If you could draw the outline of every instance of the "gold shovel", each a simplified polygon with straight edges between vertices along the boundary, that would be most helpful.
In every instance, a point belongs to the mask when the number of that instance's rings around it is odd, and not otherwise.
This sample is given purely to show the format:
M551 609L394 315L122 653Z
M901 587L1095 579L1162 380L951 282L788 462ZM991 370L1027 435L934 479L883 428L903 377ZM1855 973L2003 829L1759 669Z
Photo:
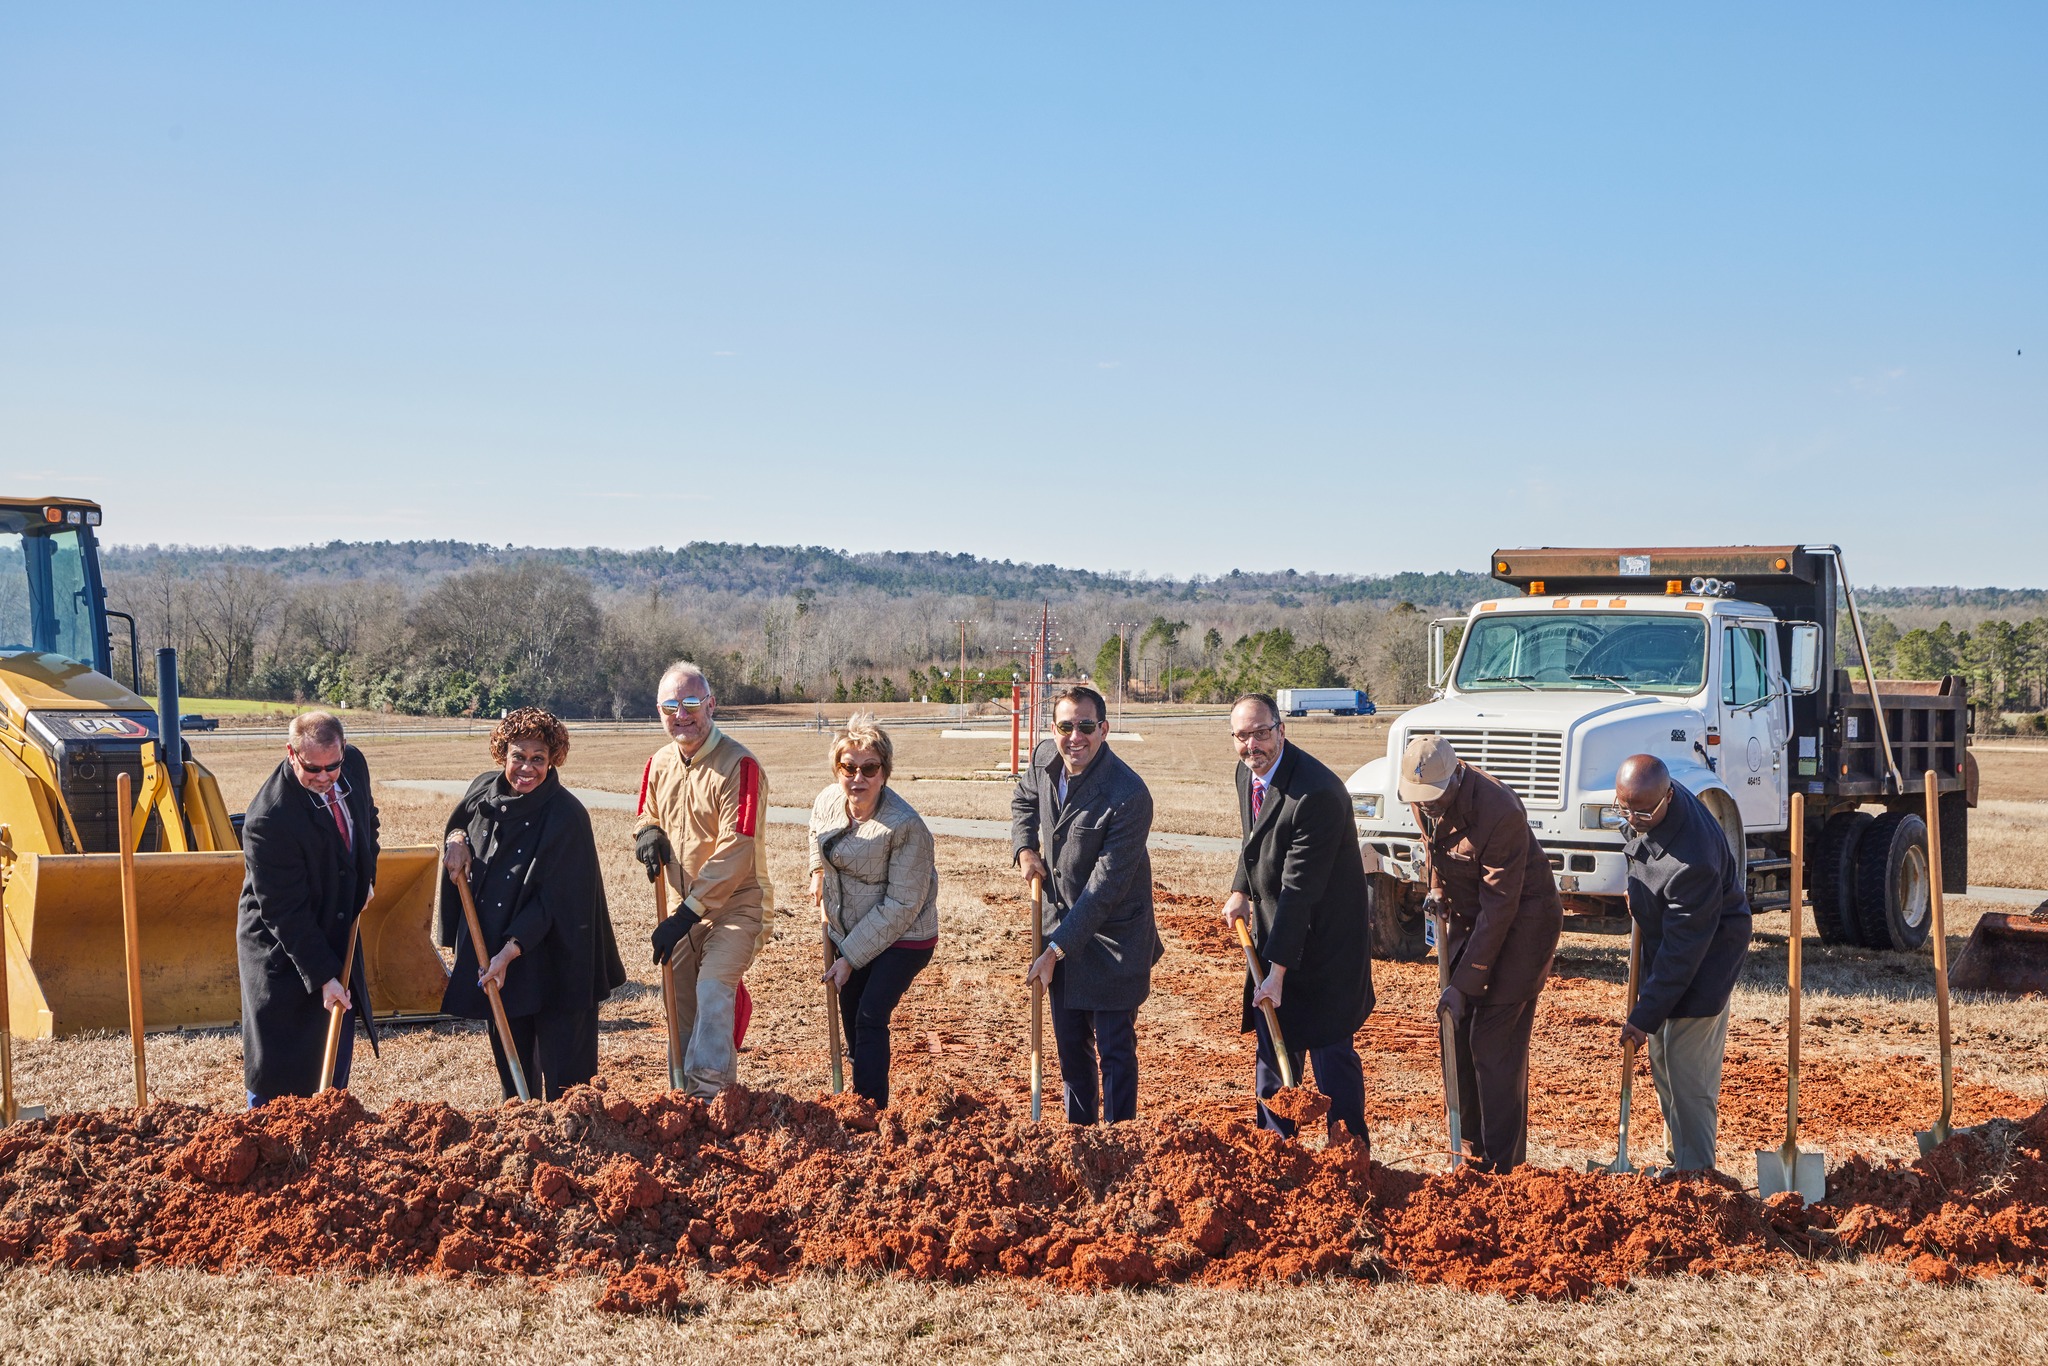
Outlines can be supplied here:
M1940 1114L1930 1130L1915 1133L1919 1149L1924 1157L1952 1135L1951 1123L1953 1108L1953 1071L1948 967L1943 902L1942 858L1937 775L1930 769L1924 777L1932 939L1935 969L1940 1074L1942 1097Z
M1043 1084L1042 1022L1044 994L1043 984L1034 976L1031 980L1030 1059L1031 1117L1035 1124L1041 1119ZM1034 966L1044 951L1043 934L1043 883L1035 877L1031 882L1032 941L1031 961Z
M1291 1056L1285 1045L1275 1008L1268 1003L1260 1007L1266 1021L1283 1087L1291 1088L1297 1085ZM1252 989L1255 994L1265 974L1265 970L1257 955L1245 920L1240 918L1234 922L1237 934L1248 968L1252 975Z
M1804 793L1792 793L1790 800L1790 894L1788 910L1788 1091L1785 1141L1778 1149L1755 1152L1759 1197L1765 1198L1788 1191L1797 1192L1807 1204L1817 1203L1826 1197L1826 1164L1823 1152L1801 1152L1797 1146L1803 925L1802 902L1804 891Z
M1587 1171L1620 1175L1635 1174L1638 1170L1630 1160L1628 1151L1636 1045L1632 1040L1625 1040L1622 1049L1622 1064L1618 1120L1618 1153L1614 1162L1602 1164L1595 1160L1587 1161ZM1632 1013L1638 999L1641 964L1641 925L1631 922L1625 1018Z

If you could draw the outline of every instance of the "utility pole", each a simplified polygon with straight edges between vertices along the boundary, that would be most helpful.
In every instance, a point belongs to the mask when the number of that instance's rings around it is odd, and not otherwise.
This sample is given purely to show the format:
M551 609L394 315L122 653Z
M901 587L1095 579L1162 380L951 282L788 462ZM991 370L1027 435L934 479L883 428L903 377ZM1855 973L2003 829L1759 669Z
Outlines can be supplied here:
M1116 631L1119 646L1116 687L1116 706L1115 729L1122 730L1123 718L1125 691L1127 638L1130 631L1138 628L1141 623L1118 621L1109 624Z
M957 627L959 635L959 661L960 665L959 690L956 694L956 700L963 704L960 715L965 718L969 713L967 701L966 683L967 675L965 666L966 654L965 632L968 627L977 623L975 619L951 619L950 623Z

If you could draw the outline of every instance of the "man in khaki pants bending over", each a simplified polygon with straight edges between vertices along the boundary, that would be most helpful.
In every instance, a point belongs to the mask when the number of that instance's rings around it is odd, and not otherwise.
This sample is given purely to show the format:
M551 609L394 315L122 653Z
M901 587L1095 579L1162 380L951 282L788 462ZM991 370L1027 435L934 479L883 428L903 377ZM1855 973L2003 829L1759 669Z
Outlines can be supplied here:
M647 767L636 853L652 880L665 875L681 906L651 935L655 963L672 962L677 990L678 1030L688 1037L683 1069L689 1092L709 1099L735 1080L735 1007L737 990L763 939L774 898L759 830L766 818L767 786L757 759L714 725L715 699L699 667L681 660L666 670L656 694L663 725L674 743L657 752Z

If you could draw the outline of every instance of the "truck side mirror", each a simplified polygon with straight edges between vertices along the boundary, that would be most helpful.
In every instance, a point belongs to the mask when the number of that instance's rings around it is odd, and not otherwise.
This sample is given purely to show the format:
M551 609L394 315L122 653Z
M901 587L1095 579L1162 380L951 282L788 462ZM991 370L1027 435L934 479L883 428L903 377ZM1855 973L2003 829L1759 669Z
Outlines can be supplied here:
M1791 653L1788 669L1788 685L1791 692L1800 696L1818 692L1821 680L1821 629L1816 623L1793 623L1790 628Z

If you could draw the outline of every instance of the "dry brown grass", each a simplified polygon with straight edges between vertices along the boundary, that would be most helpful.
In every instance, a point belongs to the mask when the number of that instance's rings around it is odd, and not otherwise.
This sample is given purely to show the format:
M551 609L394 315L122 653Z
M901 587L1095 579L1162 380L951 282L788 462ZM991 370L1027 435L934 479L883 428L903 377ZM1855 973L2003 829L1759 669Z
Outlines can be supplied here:
M389 1362L610 1362L635 1359L837 1363L901 1362L1457 1362L1485 1366L1507 1361L1763 1363L1964 1362L2040 1361L2048 1350L2048 1297L2007 1280L1945 1290L1914 1283L1891 1269L1779 1277L1657 1280L1579 1304L1514 1303L1440 1287L1313 1285L1256 1292L1197 1290L1076 1295L994 1284L942 1288L898 1280L814 1278L753 1291L694 1285L702 1309L678 1320L620 1318L596 1312L597 1283L463 1285L428 1280L304 1281L163 1271L108 1278L15 1270L0 1274L0 1358L12 1362Z

